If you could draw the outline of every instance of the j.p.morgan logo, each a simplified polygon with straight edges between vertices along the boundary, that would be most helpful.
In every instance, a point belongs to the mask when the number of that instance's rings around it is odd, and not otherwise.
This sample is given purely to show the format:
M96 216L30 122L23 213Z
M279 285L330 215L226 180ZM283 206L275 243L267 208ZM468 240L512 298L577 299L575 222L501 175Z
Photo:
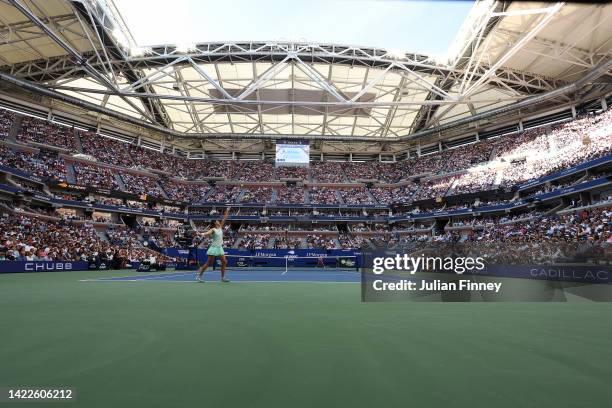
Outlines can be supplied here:
M72 270L73 268L73 263L69 262L26 262L24 268L27 271L51 271Z

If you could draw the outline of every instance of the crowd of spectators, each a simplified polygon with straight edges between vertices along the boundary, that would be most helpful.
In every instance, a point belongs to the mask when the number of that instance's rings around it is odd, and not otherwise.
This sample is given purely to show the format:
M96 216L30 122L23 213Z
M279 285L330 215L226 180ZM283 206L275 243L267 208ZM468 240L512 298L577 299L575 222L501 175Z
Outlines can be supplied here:
M278 236L273 236L274 242L274 249L296 249L300 248L301 244L300 238L288 236L280 235Z
M311 204L335 204L339 203L337 192L339 190L332 189L328 187L322 187L312 186L308 192L309 196L309 200Z
M339 244L339 249L347 250L348 249L356 249L360 248L360 245L354 244L349 235L345 233L340 233L337 238L337 240Z
M140 261L153 255L159 259L170 260L161 254L155 253L135 243L129 239L124 241L119 240L114 244L105 241L100 238L91 224L73 222L58 218L40 218L18 213L12 214L4 214L0 218L0 259L30 261L80 261L97 262L101 260L112 261L120 257L127 261Z
M288 226L284 224L263 224L265 225L257 224L246 224L242 226L242 230L247 231L254 231L265 232L276 231L274 232L281 231L286 231L288 228Z
M169 199L173 200L186 202L195 204L202 202L211 190L213 188L208 185L202 184L186 184L170 180L164 180L160 182Z
M164 191L161 187L156 178L125 172L119 172L120 176L125 186L126 190L138 195L145 194L155 197L161 198L165 197Z
M75 171L76 183L83 186L89 186L114 190L119 190L120 186L116 178L117 174L113 169L99 166L83 162L73 163L73 167Z
M472 193L493 189L497 173L497 169L493 168L486 167L482 168L477 168L472 171L457 176L452 190L450 194L454 195Z
M373 198L365 187L354 187L356 188L340 189L339 192L341 197L344 203L350 205L357 205L364 204L368 205L375 204L375 202Z
M272 189L268 187L248 187L250 188L245 188L243 196L241 198L241 202L246 203L269 203L272 199Z
M287 186L276 189L276 202L286 204L304 204L304 192L303 188Z
M75 129L31 117L24 117L21 124L21 129L17 136L18 140L26 142L34 142L53 146L73 151L75 142Z
M554 126L547 134L542 128L524 132L519 136L520 142L499 153L500 158L508 160L509 164L504 170L501 182L504 186L519 184L528 180L544 176L592 159L612 153L612 109L598 115L587 115L577 120Z
M401 187L337 188L310 186L308 192L309 202L313 204L334 204L343 203L351 205L392 204L404 204L445 195L472 193L501 187L506 188L612 152L612 109L598 115L589 114L572 121L525 131L398 162L314 162L310 168L276 167L270 162L249 160L229 161L190 160L167 152L163 153L94 134L29 117L24 118L18 137L25 142L40 142L77 151L75 132L80 139L84 152L102 161L130 168L141 167L162 170L182 178L220 177L245 181L271 181L279 178L292 177L328 182L343 182L361 179L374 179L389 182L416 175L430 173L446 173L468 169L465 172L422 183L409 184ZM205 195L210 202L236 202L243 191L241 202L303 204L305 196L304 187L254 187L218 186L209 194L211 187L184 185L166 178L156 179L79 162L74 165L77 184L118 190L122 179L128 192L168 198L181 201L199 202ZM65 162L54 152L41 149L39 154L12 150L0 145L0 164L29 172L44 178L65 179L67 175ZM8 132L14 116L10 111L0 111L0 132ZM492 156L497 160L486 165L473 167L477 164L488 161Z
M390 204L394 203L405 204L410 202L413 196L419 189L421 185L414 183L413 183L399 187L375 187L370 189L370 191L377 201L381 204Z
M198 160L191 160L175 155L171 151L162 153L156 150L139 146L124 144L124 147L127 148L132 161L135 167L139 167L145 169L150 169L159 170L174 176L185 179L190 179L195 172L197 172Z
M0 165L6 166L21 170L44 179L61 180L65 180L66 176L66 170L64 160L54 152L42 149L37 153L32 153L24 151L12 150L0 144Z
M308 180L308 168L304 167L275 167L275 174L277 179L297 179Z
M234 175L232 178L239 181L250 181L255 182L272 180L275 169L273 164L265 161L254 161L241 161L238 166ZM224 176L226 175L220 174L218 176Z
M135 164L130 155L127 143L101 136L91 132L79 132L83 153L96 158L100 161L106 163L129 168L132 168Z
M268 248L270 238L270 234L245 234L241 236L241 239L238 245L238 249L253 250L264 249Z
M321 182L336 183L346 182L346 177L342 168L343 163L331 162L313 162L310 166L310 171L312 180L317 182Z
M307 249L335 249L337 246L335 239L332 237L324 235L308 234L305 238Z
M139 239L137 234L134 230L124 227L113 227L115 228L110 228L105 232L108 238L108 242L113 245L118 246L142 247L142 244Z
M589 210L578 211L562 215L544 215L536 219L523 222L505 223L499 222L488 227L479 239L492 242L515 242L519 243L532 242L569 242L576 243L585 241L612 244L612 208L607 207Z
M6 110L0 109L0 140L4 140L7 139L12 125L15 118L15 113Z
M456 180L457 176L447 177L435 179L421 184L419 189L413 196L413 201L423 200L430 199L434 199L438 197L444 196Z
M217 185L211 193L210 192L207 198L207 201L212 202L235 202L238 198L241 193L241 188L239 187L233 186Z
M93 195L89 197L86 197L83 201L100 204L104 205L117 206L123 206L125 205L124 200L119 198L114 197L110 197L95 195Z
M194 178L208 178L221 177L227 179L236 179L236 176L240 171L243 166L250 167L249 162L242 162L226 160L213 161L211 160L203 163L193 175Z
M149 228L144 228L142 235L144 241L148 243L146 244L155 246L159 248L169 248L177 246L177 243L174 239L172 235L165 233L160 233L159 231L155 231Z

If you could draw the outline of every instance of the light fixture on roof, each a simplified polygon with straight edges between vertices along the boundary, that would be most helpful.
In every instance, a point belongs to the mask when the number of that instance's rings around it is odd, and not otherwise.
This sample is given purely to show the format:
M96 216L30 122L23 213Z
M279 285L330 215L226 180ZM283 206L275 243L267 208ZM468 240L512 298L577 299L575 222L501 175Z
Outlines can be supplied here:
M125 48L129 48L129 41L127 37L124 33L120 28L117 27L112 30L112 35L119 45L120 45Z
M190 53L197 50L197 46L193 43L182 43L176 45L176 51L180 53Z
M406 52L402 50L395 49L393 50L389 50L388 53L389 56L396 59L401 59L405 58Z
M129 51L131 57L139 57L147 55L149 55L153 52L151 47L144 47L134 46L136 47L131 47Z
M448 65L449 63L449 59L448 54L430 53L427 58L436 64L443 65Z

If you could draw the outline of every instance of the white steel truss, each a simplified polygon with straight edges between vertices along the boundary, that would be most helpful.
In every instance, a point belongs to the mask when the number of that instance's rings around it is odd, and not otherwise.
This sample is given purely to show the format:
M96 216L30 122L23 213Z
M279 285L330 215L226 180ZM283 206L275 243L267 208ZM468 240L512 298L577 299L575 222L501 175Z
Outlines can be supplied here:
M7 0L29 20L8 26L3 32L10 33L8 41L28 41L27 28L37 27L36 38L47 36L66 51L65 55L46 57L44 53L35 51L32 60L13 64L0 58L0 69L18 78L43 84L48 89L98 100L105 107L119 106L130 115L186 135L226 134L271 135L295 134L307 137L321 135L392 139L403 137L440 124L457 109L476 117L485 107L506 105L568 85L561 79L510 69L505 63L520 52L532 53L545 58L559 59L588 70L609 57L608 49L580 50L573 45L539 38L538 34L554 19L564 3L523 10L508 9L505 2L479 1L475 7L478 11L463 29L456 59L443 63L425 55L413 53L396 54L384 49L309 43L281 42L233 42L137 47L119 14L104 0L72 0L74 14L41 17L41 10L31 10L22 0ZM523 33L497 27L500 20L517 15L531 22ZM88 50L80 51L63 36L64 30L71 30L90 45ZM501 52L490 50L493 36L510 36L514 42Z

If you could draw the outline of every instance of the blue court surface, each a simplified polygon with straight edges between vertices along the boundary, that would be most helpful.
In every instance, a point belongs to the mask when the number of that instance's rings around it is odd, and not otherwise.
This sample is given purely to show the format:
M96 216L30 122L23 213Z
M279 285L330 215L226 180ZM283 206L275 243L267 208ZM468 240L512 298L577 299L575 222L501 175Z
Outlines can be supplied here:
M255 269L235 270L228 270L225 276L233 282L307 282L336 283L359 283L361 279L360 273L354 270L350 271L338 270L329 269L325 270L309 268L291 269L285 272L284 268L259 268ZM114 277L82 280L85 281L126 281L130 282L153 281L190 282L196 283L196 271L177 271L161 273L146 272L136 275L121 277ZM206 271L203 277L204 281L211 282L220 282L220 271Z

